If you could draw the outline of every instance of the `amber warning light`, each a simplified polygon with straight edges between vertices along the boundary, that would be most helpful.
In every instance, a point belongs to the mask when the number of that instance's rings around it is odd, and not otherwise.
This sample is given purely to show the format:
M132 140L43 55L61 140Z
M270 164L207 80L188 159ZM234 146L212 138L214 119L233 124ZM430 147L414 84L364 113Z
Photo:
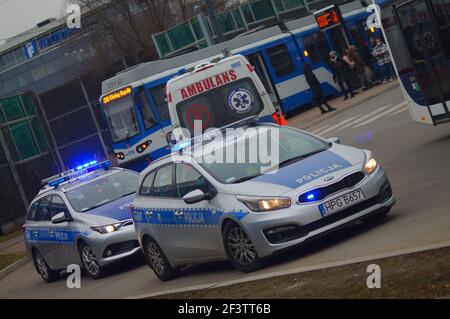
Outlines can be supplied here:
M103 97L102 100L103 104L107 104L122 98L131 94L132 93L132 89L131 87L128 87L121 89L111 93Z

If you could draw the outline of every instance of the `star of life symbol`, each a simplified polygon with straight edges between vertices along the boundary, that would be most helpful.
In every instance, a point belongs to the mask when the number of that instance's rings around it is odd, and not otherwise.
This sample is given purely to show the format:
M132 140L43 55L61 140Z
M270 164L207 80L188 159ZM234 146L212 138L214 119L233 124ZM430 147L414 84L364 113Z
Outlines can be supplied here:
M246 89L240 88L232 91L229 96L228 102L233 111L240 114L247 113L252 107L254 99L253 98L252 94Z

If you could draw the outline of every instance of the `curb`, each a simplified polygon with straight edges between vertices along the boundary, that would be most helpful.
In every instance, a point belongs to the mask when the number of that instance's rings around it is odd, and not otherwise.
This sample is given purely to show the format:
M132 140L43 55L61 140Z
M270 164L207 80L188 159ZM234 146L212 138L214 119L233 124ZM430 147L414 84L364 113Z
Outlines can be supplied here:
M27 264L30 260L30 259L27 255L19 260L8 266L2 270L0 270L0 280L4 278L19 268Z
M299 127L304 130L306 130L325 120L327 120L349 109L359 105L384 93L400 86L399 82L396 80L391 83L385 84L379 90L375 90L375 92L371 90L364 92L365 96L361 101L357 98L349 104L339 108L334 112L323 115L319 115L318 117L311 120L306 123L299 122ZM291 119L295 118L296 116L293 116ZM301 116L301 114L297 115L297 116ZM289 118L288 121L289 124ZM340 98L342 97L337 97Z
M182 293L191 291L221 287L225 287L237 284L270 278L301 273L312 271L325 269L359 263L372 261L380 259L416 253L437 249L450 247L450 242L442 242L419 247L401 250L393 252L374 255L339 261L293 269L262 274L239 279L200 285L168 290L125 298L126 299L143 299L177 293Z

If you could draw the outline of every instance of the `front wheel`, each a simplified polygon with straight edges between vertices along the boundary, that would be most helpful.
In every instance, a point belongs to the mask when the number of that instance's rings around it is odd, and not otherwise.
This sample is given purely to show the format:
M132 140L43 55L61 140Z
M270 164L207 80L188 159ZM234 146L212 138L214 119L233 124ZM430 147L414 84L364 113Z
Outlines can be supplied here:
M173 268L170 264L166 256L158 244L151 237L145 240L143 247L145 258L149 266L154 272L157 277L162 281L168 281L173 279L177 277L180 273L179 269Z
M57 271L50 268L45 260L43 256L40 252L36 250L33 254L33 259L36 270L45 282L49 283L58 280L60 277L60 273Z
M231 222L225 225L223 233L223 239L225 251L229 260L234 267L239 270L245 272L251 272L259 269L263 267L264 263L263 259L259 257L251 240L246 233L243 228L234 222Z
M83 242L80 246L80 255L83 267L83 268L87 274L87 275L93 279L98 279L104 276L104 269L100 266L98 262L95 254L93 250L87 243Z

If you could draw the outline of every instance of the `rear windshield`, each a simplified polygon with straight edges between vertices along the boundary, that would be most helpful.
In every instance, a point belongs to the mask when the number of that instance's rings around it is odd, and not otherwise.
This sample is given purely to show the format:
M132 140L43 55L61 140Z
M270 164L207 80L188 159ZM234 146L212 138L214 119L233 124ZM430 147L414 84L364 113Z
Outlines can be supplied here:
M201 120L203 130L210 128L219 128L248 117L256 115L262 112L264 108L262 101L255 86L250 78L244 78L208 91L181 102L177 104L177 111L180 122L180 126L189 130L193 137L194 131L194 120Z

